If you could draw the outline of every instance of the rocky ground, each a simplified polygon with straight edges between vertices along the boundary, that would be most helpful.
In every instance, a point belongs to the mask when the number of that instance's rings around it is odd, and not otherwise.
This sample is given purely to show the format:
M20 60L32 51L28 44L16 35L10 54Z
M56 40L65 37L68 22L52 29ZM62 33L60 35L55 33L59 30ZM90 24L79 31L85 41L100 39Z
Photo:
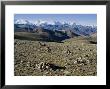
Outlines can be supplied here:
M14 65L14 72L15 76L96 76L97 74L97 45L96 43L92 43L87 39L84 37L75 37L77 38L73 38L65 40L60 43L54 42L47 42L35 41L23 40L15 39L14 46L15 44L14 51L14 58L15 56Z

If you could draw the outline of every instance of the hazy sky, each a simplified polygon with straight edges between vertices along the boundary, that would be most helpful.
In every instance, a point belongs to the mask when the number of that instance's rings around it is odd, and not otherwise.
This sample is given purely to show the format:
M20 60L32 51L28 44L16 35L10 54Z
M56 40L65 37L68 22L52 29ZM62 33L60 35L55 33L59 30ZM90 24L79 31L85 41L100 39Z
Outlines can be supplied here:
M64 22L74 23L84 25L95 25L96 27L97 23L97 15L95 14L15 14L14 17L14 19L25 19L32 22L35 22L39 20L49 22L57 21Z

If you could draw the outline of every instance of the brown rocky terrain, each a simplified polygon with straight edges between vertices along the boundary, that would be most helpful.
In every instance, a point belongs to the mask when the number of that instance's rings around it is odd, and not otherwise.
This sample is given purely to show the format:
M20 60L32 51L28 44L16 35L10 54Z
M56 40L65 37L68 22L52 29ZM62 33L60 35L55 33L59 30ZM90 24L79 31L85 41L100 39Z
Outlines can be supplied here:
M49 42L37 41L25 40L15 39L14 44L15 45L14 50L14 58L15 56L14 65L14 72L15 76L96 76L97 74L97 45L95 41L94 43L93 37L91 41L91 38L83 37L75 37L73 38L64 40L61 42L60 43L56 42ZM96 42L96 37L95 40Z

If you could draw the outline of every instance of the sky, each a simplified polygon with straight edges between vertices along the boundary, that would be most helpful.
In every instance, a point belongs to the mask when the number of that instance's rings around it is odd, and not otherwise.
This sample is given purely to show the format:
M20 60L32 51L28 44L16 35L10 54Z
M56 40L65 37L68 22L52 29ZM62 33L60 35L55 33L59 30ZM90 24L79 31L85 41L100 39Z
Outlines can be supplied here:
M54 21L58 21L64 23L62 22L72 23L70 24L74 23L84 25L90 25L94 26L92 25L97 26L97 14L15 14L14 16L14 20L24 19L34 23L35 22L39 20L48 22L52 23Z

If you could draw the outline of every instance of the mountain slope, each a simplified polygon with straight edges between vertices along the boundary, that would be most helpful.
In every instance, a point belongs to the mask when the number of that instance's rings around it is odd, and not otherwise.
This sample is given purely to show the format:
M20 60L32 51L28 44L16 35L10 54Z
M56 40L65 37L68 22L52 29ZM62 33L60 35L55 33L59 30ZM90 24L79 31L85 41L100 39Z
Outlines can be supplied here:
M34 29L34 32L15 32L15 39L29 40L34 40L47 41L54 41L58 42L64 40L64 39L68 39L70 37L68 36L64 33L60 31L53 31L45 29L36 29L36 32Z
M76 37L74 38L68 39L63 42L64 43L48 42L35 41L23 40L15 39L14 54L15 59L14 62L15 66L14 69L15 70L14 72L15 76L97 76L97 48L96 44L91 44L81 37Z
M17 39L21 39L34 40L49 41L56 41L58 42L66 39L75 37L80 36L86 36L90 37L87 39L89 39L93 38L92 34L95 34L97 32L97 28L95 26L91 27L93 26L84 26L80 25L72 24L67 23L55 22L51 24L47 23L48 22L40 23L39 21L39 24L34 24L26 20L16 20L14 25L15 37Z

